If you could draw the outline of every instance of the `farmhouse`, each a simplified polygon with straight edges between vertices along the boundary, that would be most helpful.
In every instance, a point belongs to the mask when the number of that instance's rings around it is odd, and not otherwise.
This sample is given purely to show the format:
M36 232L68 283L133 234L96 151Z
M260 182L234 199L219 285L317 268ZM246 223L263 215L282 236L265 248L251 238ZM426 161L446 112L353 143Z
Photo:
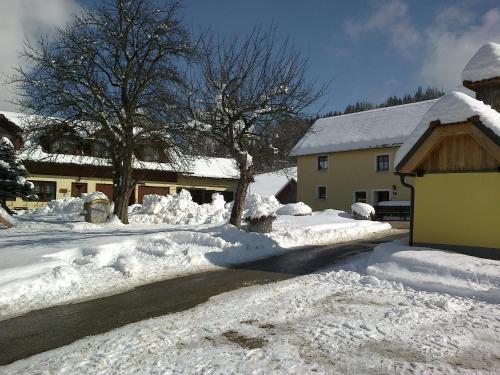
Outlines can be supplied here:
M28 171L28 180L33 182L37 201L26 201L20 198L6 202L9 208L16 209L29 209L43 207L49 200L70 197L78 197L85 193L100 191L104 193L111 199L113 194L112 181L112 171L107 160L99 157L100 145L92 140L86 140L84 147L76 146L70 141L55 137L37 140L37 147L28 151L19 150L23 142L22 138L23 114L0 111L0 135L11 139L19 151L19 155ZM148 194L157 194L164 195L185 189L190 191L194 201L201 204L211 202L211 196L215 191L223 194L226 201L233 201L233 193L236 189L238 172L233 159L219 158L195 158L180 170L162 160L162 151L151 147L145 148L141 160L135 160L133 176L137 183L130 197L130 204L142 202L144 196Z
M292 149L292 155L297 156L298 176L298 201L302 201L316 210L323 210L329 208L348 210L353 202L363 202L377 206L383 201L382 205L409 205L410 193L401 183L399 177L394 175L394 161L397 150L414 129L426 111L434 104L435 100L421 102L320 119L314 123L310 132Z
M456 250L478 256L500 258L500 165L500 44L488 43L477 52L464 69L462 76L464 85L476 92L477 100L459 92L452 92L442 97L429 109L411 135L397 153L396 170L403 180L409 177L414 179L409 185L413 192L413 214L410 244Z

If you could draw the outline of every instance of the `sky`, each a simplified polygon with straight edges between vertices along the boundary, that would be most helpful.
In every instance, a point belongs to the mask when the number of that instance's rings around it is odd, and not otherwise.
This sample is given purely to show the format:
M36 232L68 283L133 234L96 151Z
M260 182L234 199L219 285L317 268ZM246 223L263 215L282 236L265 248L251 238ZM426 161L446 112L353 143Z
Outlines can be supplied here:
M343 110L346 105L358 101L380 102L392 95L402 96L407 93L414 93L418 86L433 86L449 91L460 85L460 73L468 60L480 46L489 41L500 42L500 3L496 0L382 0L363 1L299 0L185 0L181 13L187 28L195 34L207 29L224 37L247 33L257 24L274 25L282 38L287 36L308 60L308 77L320 84L330 82L326 95L311 108L311 113ZM0 0L4 15L0 24L0 72L2 80L11 72L11 67L19 64L17 51L21 48L24 38L35 38L41 33L53 35L54 27L62 25L69 20L70 14L81 7L90 6L98 0ZM5 101L12 99L12 90L5 85L0 85L0 109L16 109Z

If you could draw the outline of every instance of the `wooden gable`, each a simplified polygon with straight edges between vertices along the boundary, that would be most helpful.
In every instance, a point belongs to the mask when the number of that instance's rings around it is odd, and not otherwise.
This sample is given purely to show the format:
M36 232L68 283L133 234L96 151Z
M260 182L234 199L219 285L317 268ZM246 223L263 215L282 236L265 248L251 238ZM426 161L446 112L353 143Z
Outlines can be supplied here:
M405 173L434 173L494 170L500 168L500 146L478 128L477 124L468 121L463 123L445 124L436 123L431 125L431 130L429 134L407 160L404 165L400 168L400 172Z

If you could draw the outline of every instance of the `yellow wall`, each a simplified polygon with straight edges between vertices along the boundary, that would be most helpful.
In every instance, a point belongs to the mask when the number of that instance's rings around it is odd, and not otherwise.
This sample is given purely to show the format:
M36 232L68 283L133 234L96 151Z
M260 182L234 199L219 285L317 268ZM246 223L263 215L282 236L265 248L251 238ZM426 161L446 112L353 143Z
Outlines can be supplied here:
M360 150L332 153L328 154L328 171L317 171L317 157L324 154L302 156L298 157L298 200L304 202L315 210L320 210L331 208L350 211L350 207L354 200L354 191L358 190L367 191L367 203L373 204L373 191L378 190L390 190L391 200L410 201L410 190L401 185L399 177L394 174L394 159L398 147L381 148ZM390 164L389 172L376 173L376 155L389 154ZM327 200L317 198L317 185L327 185ZM397 189L392 189L394 184Z
M463 173L429 174L415 179L414 242L421 243L440 244L492 248L500 248L500 173L492 172L488 173Z
M169 187L171 192L175 193L177 187L192 188L200 188L209 190L222 191L228 190L233 192L236 190L237 180L221 179L205 178L189 176L190 177L179 176L177 183L171 183L148 181L143 184L146 186ZM45 175L31 175L26 178L31 181L52 181L57 183L56 190L56 199L60 199L71 196L71 188L72 182L78 182L87 183L88 194L96 191L96 184L112 184L112 180L106 179L85 178L53 176ZM7 201L7 206L11 208L24 208L31 209L45 206L48 202L41 202L25 201L18 197L15 201ZM136 186L135 193L135 200L138 201L138 189ZM66 189L66 194L60 191Z

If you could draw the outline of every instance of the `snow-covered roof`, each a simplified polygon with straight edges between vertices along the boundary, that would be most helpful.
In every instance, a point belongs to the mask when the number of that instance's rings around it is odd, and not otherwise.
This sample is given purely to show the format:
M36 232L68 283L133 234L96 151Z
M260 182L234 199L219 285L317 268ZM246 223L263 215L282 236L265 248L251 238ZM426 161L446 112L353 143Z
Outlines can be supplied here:
M319 119L313 125L310 132L298 142L291 152L294 156L361 149L401 145L414 129L425 112L434 104L436 100L431 100L391 107L377 109L356 113Z
M188 157L188 163L178 163L187 165L177 168L168 163L148 162L135 160L133 165L134 169L151 170L174 171L195 177L216 178L233 179L238 178L239 173L235 161L227 158L199 157ZM110 166L108 159L101 158L90 156L59 154L50 154L45 152L39 147L32 147L21 152L20 157L25 160L49 162L59 164L91 165L98 166ZM0 111L6 118L22 128L25 128L30 117L30 115L14 112L4 111Z
M462 73L462 81L470 81L474 82L493 78L500 77L500 44L491 42L489 42L482 46L474 55L466 65Z
M174 171L191 176L210 178L215 178L234 179L238 178L239 173L234 159L225 158L203 157L189 157L185 165L177 168L169 163L149 162L134 160L133 165L133 169L147 170L170 171ZM110 166L109 160L92 156L59 154L50 154L43 151L40 147L26 149L20 152L20 158L23 160L46 162L58 164L69 164L99 166Z
M261 196L273 196L280 192L286 185L291 179L297 180L297 170L296 166L291 168L287 168L279 171L267 173L259 174L254 177L254 182L250 184L249 191L250 193L257 194Z
M478 115L483 125L493 131L496 135L500 137L500 113L493 109L488 105L465 94L460 92L453 91L440 98L424 115L415 129L400 148L397 152L395 161L396 167L412 149L428 128L431 122L437 120L444 124L449 123L453 123L465 121L469 118Z

